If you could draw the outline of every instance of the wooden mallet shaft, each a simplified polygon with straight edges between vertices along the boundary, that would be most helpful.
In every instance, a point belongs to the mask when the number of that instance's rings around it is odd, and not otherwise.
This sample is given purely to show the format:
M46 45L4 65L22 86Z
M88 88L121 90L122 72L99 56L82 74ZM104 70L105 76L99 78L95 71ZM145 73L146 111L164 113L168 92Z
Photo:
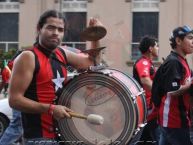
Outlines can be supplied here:
M89 123L97 125L102 125L104 121L104 118L102 116L94 114L90 114L87 116L74 112L67 112L73 117L74 117L87 120Z
M87 116L74 112L67 112L73 117L87 120Z

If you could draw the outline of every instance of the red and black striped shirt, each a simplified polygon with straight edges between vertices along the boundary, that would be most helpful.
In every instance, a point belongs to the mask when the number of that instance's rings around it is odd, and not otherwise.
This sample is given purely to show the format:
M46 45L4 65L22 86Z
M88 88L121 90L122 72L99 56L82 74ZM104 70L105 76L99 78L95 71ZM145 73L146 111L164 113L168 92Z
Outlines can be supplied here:
M59 63L56 59L57 59L67 65L67 61L66 56L64 50L60 49L61 48L56 48L52 54L52 57L48 56L44 53L43 48L35 46L31 51L34 53L35 57L35 70L33 76L33 78L27 90L26 91L24 96L30 99L38 102L50 104L54 103L54 100L61 95L62 91L62 90L67 79L67 71L65 67ZM27 138L55 138L54 125L53 119L52 116L48 115L47 113L43 114L38 114L22 113L22 118L24 130L24 137ZM55 59L51 58L53 57L57 58Z
M167 96L166 94L162 97L161 104L159 110L159 124L164 127L175 128L188 128L190 125L190 119L189 115L190 105L190 97L189 93L184 93L186 94L177 97ZM187 62L186 59L185 59L176 53L172 51L165 61L167 61L164 66L165 77L163 81L164 83L163 87L166 93L172 91L179 90L180 86L186 84L186 83L191 81L191 72Z

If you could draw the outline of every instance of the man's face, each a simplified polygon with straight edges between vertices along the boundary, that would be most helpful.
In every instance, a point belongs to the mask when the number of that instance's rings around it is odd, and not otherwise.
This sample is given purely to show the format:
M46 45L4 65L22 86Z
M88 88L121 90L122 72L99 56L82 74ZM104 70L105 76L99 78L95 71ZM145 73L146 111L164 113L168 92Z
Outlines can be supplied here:
M158 43L156 41L155 44L152 49L152 54L154 57L158 57L159 49Z
M180 43L182 44L180 44L182 49L183 49L184 54L189 54L193 53L193 34L191 33L189 34L187 34L184 38L184 40Z
M51 51L55 49L58 45L60 45L61 42L63 38L64 34L64 21L61 19L52 17L48 17L46 22L43 26L43 27L38 30L39 36L39 41L40 45L41 45L47 49L51 50Z

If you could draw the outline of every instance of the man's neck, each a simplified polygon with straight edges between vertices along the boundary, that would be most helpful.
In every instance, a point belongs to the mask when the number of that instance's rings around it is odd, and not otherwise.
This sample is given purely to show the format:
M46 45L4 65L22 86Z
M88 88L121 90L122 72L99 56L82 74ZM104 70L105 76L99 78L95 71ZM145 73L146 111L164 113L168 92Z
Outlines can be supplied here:
M52 52L51 50L50 50L38 43L37 46L38 49L42 52L48 57L49 57Z
M186 53L185 55L181 48L179 49L175 48L177 49L174 49L173 51L185 59L186 57Z
M153 56L149 53L145 53L142 55L150 59L151 61L153 58Z

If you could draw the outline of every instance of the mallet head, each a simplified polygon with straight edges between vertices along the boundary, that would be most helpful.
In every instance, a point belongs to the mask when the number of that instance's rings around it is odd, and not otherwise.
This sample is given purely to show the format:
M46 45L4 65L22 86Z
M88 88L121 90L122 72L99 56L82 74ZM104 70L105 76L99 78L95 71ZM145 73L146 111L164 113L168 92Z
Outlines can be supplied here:
M104 118L102 116L94 114L89 114L87 117L87 121L92 124L98 125L102 125L104 122Z

